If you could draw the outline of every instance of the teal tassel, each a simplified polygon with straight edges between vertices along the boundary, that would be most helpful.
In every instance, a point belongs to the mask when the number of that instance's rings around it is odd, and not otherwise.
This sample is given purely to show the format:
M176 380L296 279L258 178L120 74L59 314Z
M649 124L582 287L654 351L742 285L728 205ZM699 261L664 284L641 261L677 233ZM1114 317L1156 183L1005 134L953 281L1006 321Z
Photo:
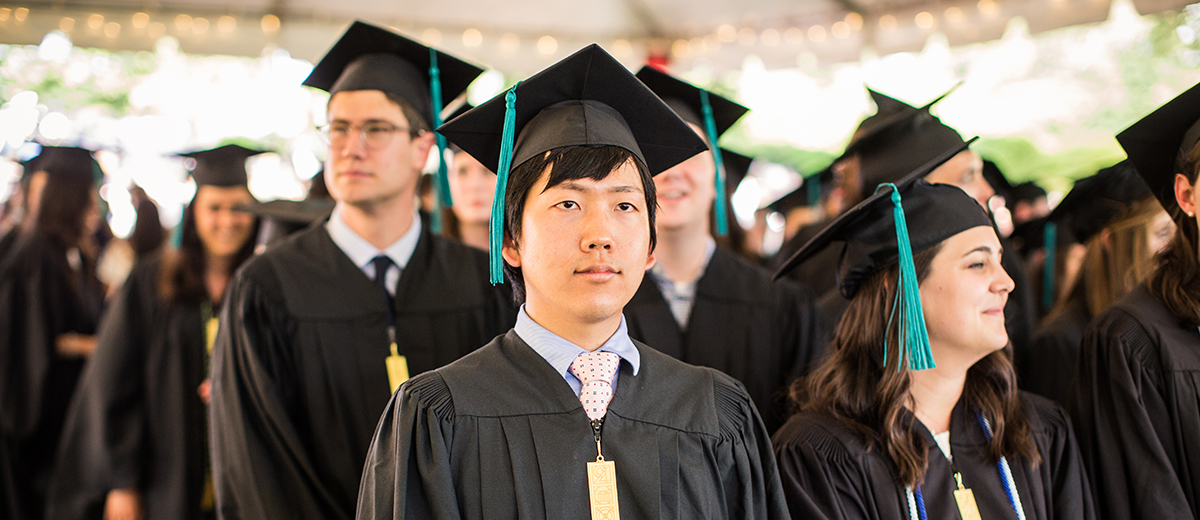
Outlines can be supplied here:
M1057 248L1056 231L1056 223L1047 221L1044 227L1044 246L1045 256L1043 272L1043 287L1042 302L1043 310L1048 311L1054 304L1055 296L1056 252Z
M430 65L429 69L432 111L432 120L437 146L437 155L438 169L435 181L436 194L435 199L435 206L432 217L432 231L439 234L442 230L441 208L446 207L452 207L453 203L448 181L448 168L445 158L445 151L447 147L447 139L435 130L442 125L441 113L443 109L443 105L440 76L440 70L437 59L437 51L430 47Z
M902 356L907 358L908 368L915 371L928 369L936 367L932 354L921 302L913 255L903 208L897 187L890 183L879 184L877 191L885 186L892 188L891 199L894 206L894 222L896 231L900 273L895 298L886 331L890 331L893 318L899 313L898 336ZM884 359L886 364L887 337L885 333Z
M821 194L819 173L811 176L807 179L804 180L807 185L807 198L809 207L816 208L820 202Z
M700 92L705 129L710 145L715 165L715 180L716 196L714 202L715 219L717 228L716 232L718 236L726 236L728 232L728 221L726 205L726 187L724 166L720 149L717 143L719 136L717 132L708 92L700 88Z
M184 208L181 212L178 224L173 228L170 239L170 246L174 249L178 250L181 246L183 229L187 206L185 203Z
M490 227L490 239L489 280L494 285L503 283L503 259L501 254L503 243L505 208L505 198L512 159L515 136L515 116L516 91L519 83L509 89L505 95L505 114L503 126L501 147L497 175L496 189L492 207Z

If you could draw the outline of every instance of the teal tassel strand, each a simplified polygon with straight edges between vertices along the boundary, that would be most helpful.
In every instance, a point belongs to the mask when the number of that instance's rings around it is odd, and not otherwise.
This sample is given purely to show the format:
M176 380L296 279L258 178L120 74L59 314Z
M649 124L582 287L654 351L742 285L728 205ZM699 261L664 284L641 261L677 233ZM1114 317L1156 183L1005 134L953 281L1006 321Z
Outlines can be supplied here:
M820 201L821 196L820 183L820 173L811 176L804 181L807 185L806 191L808 204L811 207L816 208Z
M921 302L912 249L900 195L896 186L890 183L880 184L878 190L886 186L892 188L891 199L894 206L893 216L897 238L898 259L900 272L892 311L886 330L890 331L893 318L899 313L898 336L902 358L907 358L908 368L915 371L928 369L936 367L932 354ZM885 361L887 347L885 338Z
M438 65L437 51L430 48L430 65L429 69L433 127L435 131L436 147L438 169L434 183L436 192L435 201L435 207L432 213L432 232L441 233L442 229L442 207L451 207L453 203L448 181L448 168L445 157L445 151L447 147L447 139L435 130L442 125L441 113L443 109L442 91L440 77L440 69Z
M493 201L490 228L489 281L494 285L503 283L503 259L501 253L503 245L505 210L505 198L512 159L515 136L515 114L516 93L519 83L508 90L505 96L505 114L503 126L501 147L498 167L496 172L497 176L495 196Z
M187 205L185 204L183 209L180 214L180 219L177 225L173 228L170 239L170 246L174 249L178 250L181 246L184 221L186 217L186 213Z
M1047 311L1054 305L1055 295L1055 281L1057 242L1056 234L1057 234L1056 223L1047 221L1044 227L1044 247L1045 255L1043 271L1043 287L1042 302L1043 310Z
M715 182L716 196L714 202L715 219L717 228L715 233L719 236L726 236L728 232L728 221L726 205L726 187L724 165L720 149L717 143L719 136L717 132L708 92L701 88L700 92L705 129L709 142L715 165Z

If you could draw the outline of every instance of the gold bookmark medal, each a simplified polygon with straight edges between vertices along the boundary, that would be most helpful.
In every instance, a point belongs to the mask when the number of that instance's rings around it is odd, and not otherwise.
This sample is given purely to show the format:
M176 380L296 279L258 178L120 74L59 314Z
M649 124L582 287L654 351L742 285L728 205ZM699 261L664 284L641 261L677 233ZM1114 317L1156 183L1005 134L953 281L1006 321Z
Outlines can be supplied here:
M972 490L963 486L961 474L955 470L954 475L958 488L954 491L954 495L962 520L981 520L981 516Z
M398 347L395 338L395 330L394 326L388 326L388 333L390 344L390 354L386 359L386 365L390 386L391 393L394 394L400 385L410 378L406 357L398 354Z
M619 520L619 511L614 462L604 460L601 449L601 430L603 423L603 418L590 421L595 436L597 451L597 461L587 463L588 481L592 520Z

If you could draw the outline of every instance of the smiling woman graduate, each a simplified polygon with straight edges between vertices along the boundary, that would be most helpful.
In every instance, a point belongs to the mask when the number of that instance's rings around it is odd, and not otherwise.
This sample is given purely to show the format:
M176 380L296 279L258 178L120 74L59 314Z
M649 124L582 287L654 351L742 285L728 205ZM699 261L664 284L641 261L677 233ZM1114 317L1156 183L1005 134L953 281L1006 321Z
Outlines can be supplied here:
M1013 283L1000 264L1002 251L997 234L985 209L958 187L919 180L925 173L966 147L957 145L895 185L888 184L828 226L783 266L784 270L839 242L842 246L838 288L850 301L826 359L810 376L793 387L793 396L803 408L773 438L789 506L795 518L868 519L1083 519L1093 517L1090 496L1077 447L1065 411L1047 399L1017 391L1012 364L1003 349L1008 342L1003 310Z
M493 215L492 282L506 272L523 304L515 329L455 363L412 379L399 389L382 418L365 465L357 510L359 519L594 518L736 518L777 519L787 517L773 456L760 417L741 383L714 370L687 365L630 339L621 311L654 261L654 184L652 176L706 149L703 141L615 59L593 44L441 128L446 136L499 174Z

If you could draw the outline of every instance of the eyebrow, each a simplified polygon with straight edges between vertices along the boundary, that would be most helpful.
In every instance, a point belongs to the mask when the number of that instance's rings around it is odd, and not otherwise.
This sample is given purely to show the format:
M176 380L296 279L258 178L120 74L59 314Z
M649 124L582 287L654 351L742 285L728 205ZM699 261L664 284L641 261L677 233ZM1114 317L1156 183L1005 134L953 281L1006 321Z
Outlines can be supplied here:
M564 189L584 193L590 193L596 190L588 186L579 183L567 181L555 186ZM642 193L642 189L633 185L617 185L603 190L609 193Z
M984 245L975 248L967 252L961 256L965 257L977 252L982 252L986 254L990 254L994 251L990 246ZM1002 247L999 254L1002 254Z

